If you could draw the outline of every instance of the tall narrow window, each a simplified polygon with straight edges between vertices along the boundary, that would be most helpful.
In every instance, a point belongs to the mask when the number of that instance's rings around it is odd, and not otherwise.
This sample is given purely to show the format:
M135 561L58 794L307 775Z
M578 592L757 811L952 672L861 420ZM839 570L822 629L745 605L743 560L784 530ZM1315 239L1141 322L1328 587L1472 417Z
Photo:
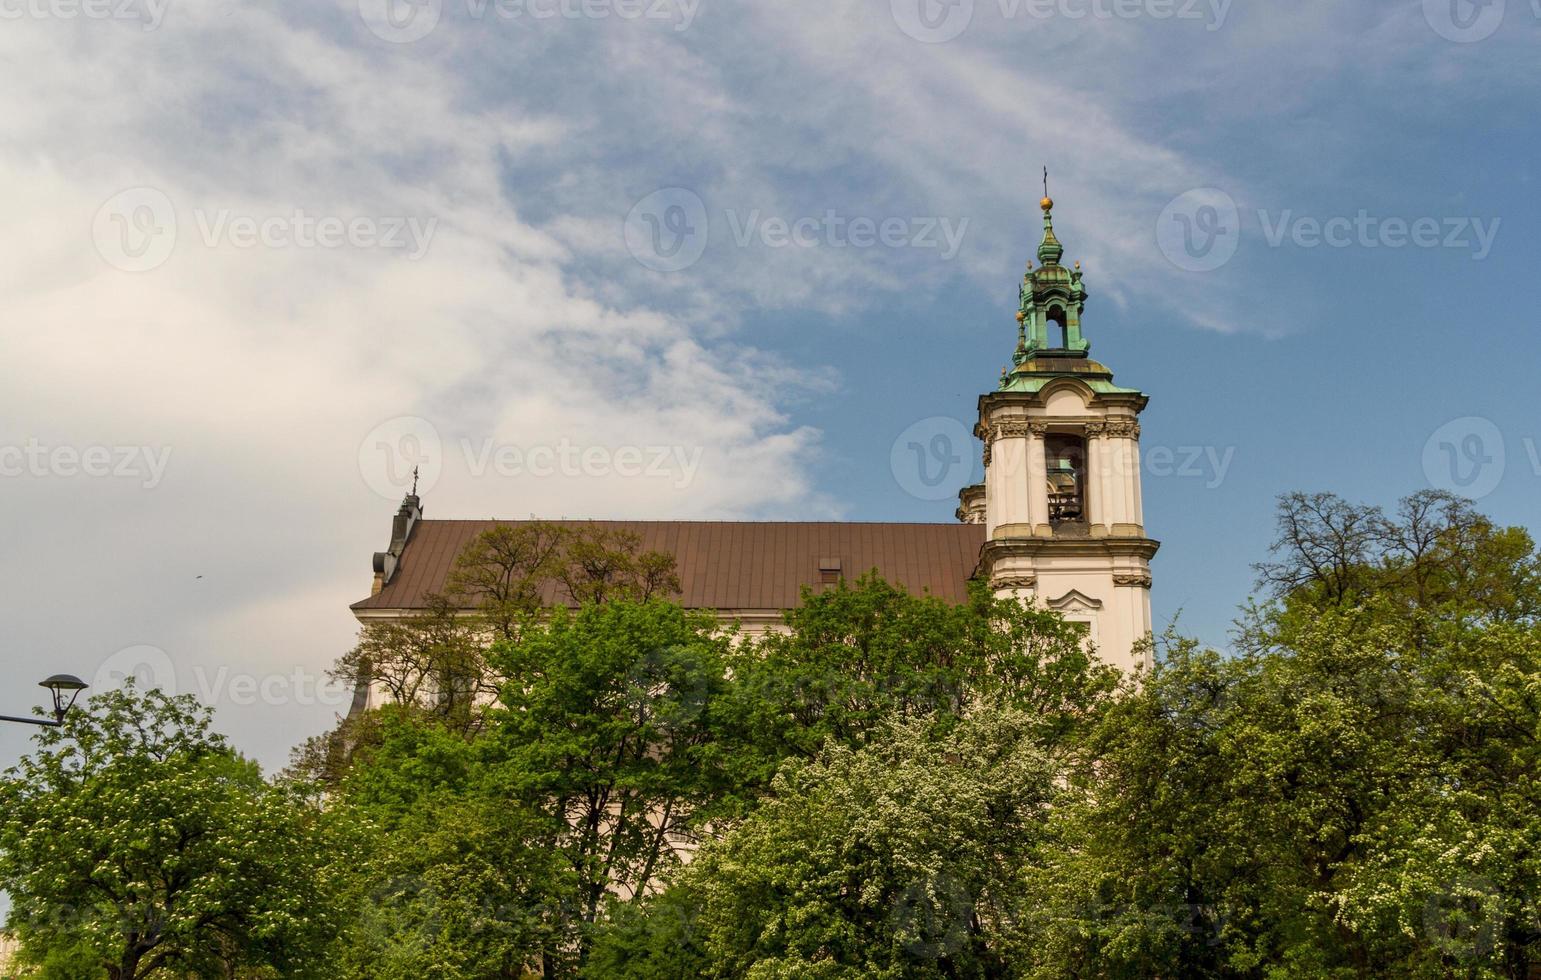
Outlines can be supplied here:
M1085 521L1085 464L1086 456L1084 439L1076 435L1050 434L1045 438L1048 490L1048 510L1051 523Z

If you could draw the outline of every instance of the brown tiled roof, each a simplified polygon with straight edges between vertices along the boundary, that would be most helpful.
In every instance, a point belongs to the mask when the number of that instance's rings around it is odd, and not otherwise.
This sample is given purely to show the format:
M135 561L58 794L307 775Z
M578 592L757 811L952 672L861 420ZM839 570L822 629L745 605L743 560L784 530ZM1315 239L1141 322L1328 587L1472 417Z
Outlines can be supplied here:
M835 558L844 577L853 579L875 568L885 578L917 595L928 593L953 602L963 601L984 540L984 525L813 522L559 521L551 523L574 528L619 529L639 534L642 548L674 554L683 594L675 598L691 609L780 610L798 606L802 587L821 582L820 564ZM379 594L353 604L354 610L423 608L426 595L443 590L455 558L478 533L499 523L517 524L522 522L419 520L402 554L395 576ZM554 582L547 590L547 601L559 600Z

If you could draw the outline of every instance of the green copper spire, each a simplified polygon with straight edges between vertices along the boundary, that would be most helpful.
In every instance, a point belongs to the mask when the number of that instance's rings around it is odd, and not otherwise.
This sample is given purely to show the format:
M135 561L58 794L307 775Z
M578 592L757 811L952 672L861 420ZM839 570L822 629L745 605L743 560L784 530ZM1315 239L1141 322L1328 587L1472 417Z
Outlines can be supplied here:
M1044 233L1037 255L1042 265L1035 269L1030 261L1019 290L1018 342L1013 361L1018 365L1035 356L1084 357L1090 346L1081 334L1081 316L1086 296L1079 263L1071 270L1059 264L1065 250L1055 235L1052 223L1053 200L1045 194L1040 204L1044 217ZM1047 172L1045 168L1045 191L1047 191Z
M1081 319L1087 295L1078 261L1071 269L1059 264L1065 249L1055 235L1052 223L1053 200L1047 195L1047 172L1045 168L1045 194L1040 203L1044 218L1043 238L1036 255L1042 264L1036 268L1030 260L1019 287L1018 339L1010 370L1003 372L998 391L1035 392L1057 377L1077 377L1098 393L1139 393L1113 384L1113 375L1105 366L1089 358L1089 344L1082 334Z
M1055 235L1052 223L1052 213L1053 201L1046 193L1040 204L1044 217L1044 228L1043 237L1037 252L1039 260L1047 266L1052 265L1057 265L1063 254L1063 247Z

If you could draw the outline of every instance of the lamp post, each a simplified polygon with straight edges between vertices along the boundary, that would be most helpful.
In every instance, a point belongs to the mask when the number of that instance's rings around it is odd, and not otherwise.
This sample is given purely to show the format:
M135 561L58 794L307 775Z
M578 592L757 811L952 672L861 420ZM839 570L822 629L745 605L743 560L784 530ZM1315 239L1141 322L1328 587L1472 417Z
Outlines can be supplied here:
M49 690L52 698L53 720L0 715L0 721L30 724L45 727L61 727L68 712L73 706L81 691L89 686L74 675L56 674L43 681L38 685ZM68 703L64 701L66 692L70 693Z

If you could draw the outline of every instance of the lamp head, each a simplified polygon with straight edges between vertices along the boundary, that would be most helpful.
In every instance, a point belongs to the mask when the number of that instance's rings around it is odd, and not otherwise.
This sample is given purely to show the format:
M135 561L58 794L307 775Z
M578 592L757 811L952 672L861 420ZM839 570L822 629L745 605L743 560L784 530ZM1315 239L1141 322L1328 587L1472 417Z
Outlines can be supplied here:
M45 687L52 693L53 711L56 722L62 723L68 711L73 706L81 691L87 688L87 684L74 675L56 674L41 682L39 686ZM68 703L63 700L66 692L70 693Z

